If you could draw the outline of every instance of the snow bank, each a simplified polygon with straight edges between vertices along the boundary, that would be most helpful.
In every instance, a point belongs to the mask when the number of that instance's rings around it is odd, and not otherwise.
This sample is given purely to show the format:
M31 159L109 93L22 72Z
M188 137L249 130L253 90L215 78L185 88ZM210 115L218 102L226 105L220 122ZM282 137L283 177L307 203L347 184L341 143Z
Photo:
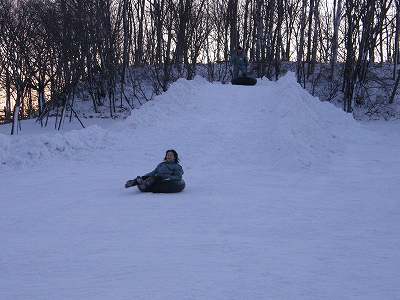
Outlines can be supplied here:
M39 164L43 161L54 159L83 159L89 154L96 150L103 149L112 143L112 138L107 131L95 125L82 130L74 130L66 133L48 134L44 134L28 136L8 136L0 133L0 163L3 167L28 166Z
M177 122L187 114L191 116L196 113L197 107L203 103L198 103L199 97L202 96L200 92L208 89L213 85L204 78L200 76L195 76L194 80L188 80L181 78L171 85L168 91L156 97L151 101L146 103L138 109L133 110L123 126L127 125L133 128L144 128L169 124ZM213 105L218 105L217 103L213 103Z
M207 82L204 78L197 76L191 81L180 79L172 85L168 91L134 111L127 119L108 130L95 126L87 129L73 131L61 134L48 134L14 137L0 135L0 164L9 166L22 165L31 165L42 160L54 158L67 159L84 157L88 155L94 156L97 151L107 148L115 152L124 149L131 149L137 153L158 152L175 145L180 149L189 161L198 162L198 157L203 156L208 157L208 162L221 168L228 163L236 163L250 167L285 168L300 168L325 165L332 155L338 154L344 146L342 137L347 135L345 131L358 125L353 119L328 103L322 103L297 84L294 73L289 73L278 81L259 80L258 84L253 87L234 86ZM116 145L113 149L110 144Z
M297 83L294 73L290 72L276 82L262 81L260 84L268 88L269 93L266 100L270 102L270 114L268 114L268 126L272 128L268 134L271 146L269 153L273 159L274 164L285 165L298 165L309 166L324 162L328 162L330 157L343 152L344 142L349 131L358 127L358 123L351 116L338 109L330 103L326 102L322 102L317 98L312 96Z
M233 86L207 82L204 78L198 77L191 81L180 79L165 93L133 113L127 122L131 128L147 131L147 135L160 137L161 133L166 136L169 127L180 138L174 144L181 144L182 149L187 152L193 152L191 159L196 160L198 156L208 156L210 164L219 165L221 169L228 163L263 165L263 167L283 169L323 166L329 163L331 157L342 152L344 145L344 138L348 130L358 126L351 116L344 113L331 104L323 102L312 96L297 83L294 73L290 72L278 81L260 80L255 87Z

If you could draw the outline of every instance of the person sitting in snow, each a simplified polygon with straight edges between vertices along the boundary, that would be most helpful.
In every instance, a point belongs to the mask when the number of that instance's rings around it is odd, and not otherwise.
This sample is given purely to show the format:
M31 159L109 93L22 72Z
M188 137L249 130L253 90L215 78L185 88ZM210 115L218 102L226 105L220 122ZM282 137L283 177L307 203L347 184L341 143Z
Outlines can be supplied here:
M152 171L142 176L137 176L135 179L127 181L124 188L128 188L134 186L138 186L138 189L143 192L162 192L160 193L178 192L184 189L185 184L182 178L184 171L179 163L179 159L178 154L175 150L171 149L172 150L167 150L164 159L164 161L157 165L157 167Z
M248 60L242 48L243 47L238 46L236 51L234 51L231 55L231 62L233 69L232 79L236 79L239 77L245 77L247 76L247 72Z

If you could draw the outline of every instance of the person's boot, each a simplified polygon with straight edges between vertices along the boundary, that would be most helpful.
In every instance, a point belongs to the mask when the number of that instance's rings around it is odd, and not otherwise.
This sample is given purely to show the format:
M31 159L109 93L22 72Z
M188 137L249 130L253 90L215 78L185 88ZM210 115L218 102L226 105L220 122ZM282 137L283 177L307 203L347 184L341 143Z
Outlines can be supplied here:
M145 191L153 185L156 179L155 177L149 177L145 179L140 178L141 184L137 178L138 184L138 186L141 191Z
M125 188L127 188L135 186L138 184L137 179L133 179L135 180L128 180L125 185Z
M138 185L142 185L144 181L140 176L137 176L136 179L136 181Z

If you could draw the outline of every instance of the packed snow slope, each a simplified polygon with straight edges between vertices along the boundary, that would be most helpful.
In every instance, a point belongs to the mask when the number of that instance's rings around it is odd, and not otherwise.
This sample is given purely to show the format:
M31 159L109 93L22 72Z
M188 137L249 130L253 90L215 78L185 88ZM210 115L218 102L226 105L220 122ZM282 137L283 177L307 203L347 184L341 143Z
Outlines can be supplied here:
M313 98L297 84L292 73L276 82L261 80L253 87L212 84L199 77L192 81L179 80L164 94L134 111L127 120L108 126L93 126L80 130L67 130L63 133L33 133L34 124L24 123L30 133L14 137L0 133L0 233L1 237L0 276L0 299L315 299L400 299L400 245L399 232L400 224L400 176L400 123L359 124L331 105ZM125 181L152 170L171 147L180 153L187 188L180 194L146 194L123 188Z

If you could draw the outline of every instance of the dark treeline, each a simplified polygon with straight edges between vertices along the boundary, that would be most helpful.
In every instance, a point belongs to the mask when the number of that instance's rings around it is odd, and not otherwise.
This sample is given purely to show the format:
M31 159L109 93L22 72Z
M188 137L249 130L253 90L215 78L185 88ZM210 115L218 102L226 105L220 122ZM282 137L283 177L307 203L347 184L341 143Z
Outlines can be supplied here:
M313 76L318 64L327 65L326 72L332 81L340 74L340 88L344 95L343 110L351 112L355 103L362 99L364 82L371 65L389 63L393 66L392 76L395 83L390 98L392 102L400 79L400 52L399 48L400 20L400 0L301 0L62 0L0 0L0 101L3 121L13 122L12 133L18 132L18 120L27 117L42 117L56 109L60 125L67 112L74 113L73 106L78 86L83 87L90 96L94 113L102 106L106 106L111 117L115 114L116 107L123 104L131 105L125 92L130 68L146 69L152 79L154 91L158 93L167 90L169 84L179 77L193 78L200 62L208 67L209 80L221 80L221 73L217 76L215 70L216 66L227 65L231 51L239 45L243 46L250 59L252 69L258 77L265 76L274 80L281 74L282 62L295 61L298 81L305 87Z

